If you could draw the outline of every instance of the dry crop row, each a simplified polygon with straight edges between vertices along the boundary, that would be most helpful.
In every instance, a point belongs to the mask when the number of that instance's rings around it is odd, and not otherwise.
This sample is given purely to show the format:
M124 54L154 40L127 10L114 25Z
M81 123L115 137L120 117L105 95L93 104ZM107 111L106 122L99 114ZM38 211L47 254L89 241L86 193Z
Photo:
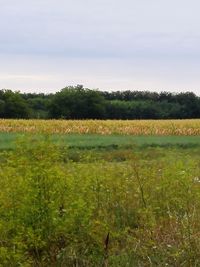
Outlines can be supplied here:
M0 132L16 132L37 133L72 134L96 134L109 135L113 134L134 135L180 135L195 136L200 135L200 119L196 120L24 120L0 119Z

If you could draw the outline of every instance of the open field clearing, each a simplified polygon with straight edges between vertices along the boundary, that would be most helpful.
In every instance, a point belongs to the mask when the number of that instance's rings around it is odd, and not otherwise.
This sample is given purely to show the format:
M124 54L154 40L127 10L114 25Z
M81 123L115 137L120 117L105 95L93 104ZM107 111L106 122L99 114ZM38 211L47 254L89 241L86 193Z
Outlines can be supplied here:
M47 140L49 137L53 143L58 143L63 146L66 146L70 148L91 149L133 149L137 147L173 147L180 147L185 148L196 147L200 147L200 136L148 136L114 135L108 135L86 134L82 135L78 134L52 134L46 136ZM15 147L17 140L25 138L29 136L29 133L15 133L11 132L9 133L5 133L0 132L0 149L12 149ZM44 134L35 134L34 136L39 140L45 136Z
M19 141L14 150L0 152L1 172L0 170L0 266L35 266L98 267L107 266L111 267L168 266L200 266L200 176L200 155L199 149L159 148L152 147L139 150L129 149L122 149L106 151L90 150L69 152L65 147L57 146L44 138L39 141L34 138Z
M176 121L61 121L21 120L1 120L0 127L0 266L53 267L95 267L188 266L200 266L200 138L200 120Z
M125 135L163 135L165 136L170 135L174 135L181 136L179 135L192 136L200 136L200 120L133 120L116 120L81 120L77 121L73 120L4 120L0 119L0 132L21 132L34 133L75 134L93 134L110 135L114 134Z

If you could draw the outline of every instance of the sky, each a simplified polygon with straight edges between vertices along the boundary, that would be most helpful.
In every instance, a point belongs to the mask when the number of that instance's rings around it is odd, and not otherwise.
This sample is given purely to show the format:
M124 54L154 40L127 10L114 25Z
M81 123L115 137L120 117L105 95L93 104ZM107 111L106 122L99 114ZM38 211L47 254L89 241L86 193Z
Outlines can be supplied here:
M103 90L139 90L180 92L191 91L200 96L200 18L199 14L200 6L200 0L93 0L0 0L0 88L19 90L23 92L55 92L69 85L81 84L85 87Z

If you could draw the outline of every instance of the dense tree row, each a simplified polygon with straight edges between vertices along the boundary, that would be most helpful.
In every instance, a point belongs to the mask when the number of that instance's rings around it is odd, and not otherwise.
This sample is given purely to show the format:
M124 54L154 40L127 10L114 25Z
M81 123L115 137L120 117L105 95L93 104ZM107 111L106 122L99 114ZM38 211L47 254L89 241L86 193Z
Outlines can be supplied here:
M176 94L167 92L163 92L159 93L146 91L127 91L105 92L87 89L80 85L75 86L77 87L69 86L54 94L43 94L14 92L10 90L0 90L0 118L38 118L49 119L47 118L64 119L172 119L195 118L200 118L200 98L191 92L181 93Z

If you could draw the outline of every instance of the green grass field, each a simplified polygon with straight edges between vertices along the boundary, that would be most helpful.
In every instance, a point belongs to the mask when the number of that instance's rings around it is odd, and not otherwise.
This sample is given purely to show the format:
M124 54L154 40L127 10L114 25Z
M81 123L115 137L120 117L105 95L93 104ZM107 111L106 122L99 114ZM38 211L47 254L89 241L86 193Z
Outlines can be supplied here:
M56 143L58 142L67 146L77 148L131 148L136 146L143 147L152 146L169 147L173 146L182 147L196 147L200 146L200 136L133 136L111 135L104 136L102 135L90 135L92 134L86 135L71 134L67 135L51 135L50 138ZM11 149L15 147L15 142L25 136L28 136L28 134L11 133L0 133L0 149ZM39 135L35 136L40 139Z
M53 135L49 136L8 133L0 133L0 266L53 267L111 267L172 266L176 267L183 266L189 267L200 266L200 158L200 137L196 136L124 136L114 135L110 136L90 135Z

